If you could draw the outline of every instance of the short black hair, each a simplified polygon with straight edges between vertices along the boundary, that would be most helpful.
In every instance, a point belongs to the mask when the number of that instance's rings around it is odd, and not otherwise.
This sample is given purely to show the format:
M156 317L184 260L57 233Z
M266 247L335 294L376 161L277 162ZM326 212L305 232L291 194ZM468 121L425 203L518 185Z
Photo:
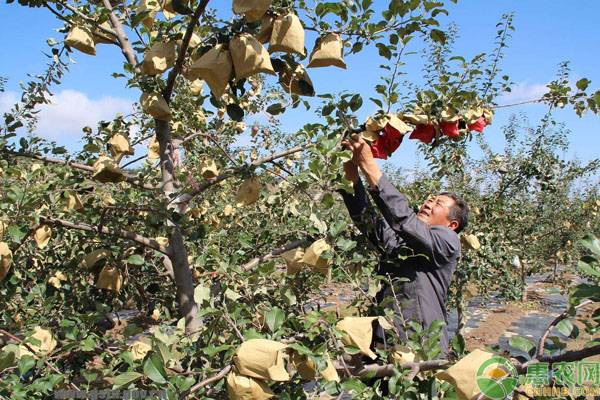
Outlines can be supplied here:
M459 195L453 192L443 192L439 194L445 196L452 198L454 201L454 205L450 208L449 217L452 220L458 220L458 226L455 230L456 233L460 233L468 224L468 222L470 211L469 207L465 200Z

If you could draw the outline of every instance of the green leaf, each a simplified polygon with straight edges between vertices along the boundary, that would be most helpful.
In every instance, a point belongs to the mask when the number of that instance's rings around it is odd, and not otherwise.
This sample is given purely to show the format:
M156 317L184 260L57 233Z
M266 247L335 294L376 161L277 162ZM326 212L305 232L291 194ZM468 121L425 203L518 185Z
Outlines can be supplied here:
M586 78L582 78L576 82L576 87L581 91L585 91L591 82L590 80Z
M194 300L197 304L202 305L205 301L209 301L210 299L210 288L201 284L194 289Z
M128 264L139 265L143 265L145 262L144 258L141 255L137 254L133 254L127 258L126 263Z
M144 363L143 368L144 374L149 378L156 383L162 384L166 383L166 372L163 365L163 361L157 353L153 353L151 357L147 358Z
M442 31L438 29L432 29L430 32L430 36L432 40L439 43L443 45L444 44L446 43L446 34Z
M19 371L21 375L22 375L26 374L29 370L35 366L36 362L34 358L32 356L28 355L23 355L19 361L18 366Z
M595 255L599 257L600 257L600 240L594 236L592 235L586 235L580 242L581 244L589 250Z
M323 116L327 116L331 114L332 113L334 109L334 105L332 104L326 104L322 109L322 114Z
M518 336L514 336L509 339L509 346L522 351L527 354L534 348L535 348L535 344L530 340L526 338Z
M226 110L229 117L233 120L237 122L239 122L243 121L244 113L243 109L238 105L234 103L233 103L226 105ZM267 110L269 113L268 109Z
M574 327L571 321L567 319L561 321L556 325L556 329L563 335L567 337L569 337L570 336L572 332Z
M357 94L353 96L350 101L350 109L354 112L356 112L362 106L363 102L362 97L358 94Z
M235 301L239 300L242 296L229 288L225 290L224 296L227 298L233 301Z
M284 311L277 307L272 307L269 311L265 312L264 317L265 315L265 321L271 332L275 332L281 327L285 320L285 315Z
M277 115L283 113L285 110L285 108L283 104L279 103L275 103L267 107L266 111L270 114L273 115Z
M27 231L26 230L22 230L19 226L15 225L10 225L7 230L9 235L14 242L20 242L25 235Z
M138 372L130 371L119 375L114 378L113 383L113 389L116 389L122 387L139 379L144 375Z

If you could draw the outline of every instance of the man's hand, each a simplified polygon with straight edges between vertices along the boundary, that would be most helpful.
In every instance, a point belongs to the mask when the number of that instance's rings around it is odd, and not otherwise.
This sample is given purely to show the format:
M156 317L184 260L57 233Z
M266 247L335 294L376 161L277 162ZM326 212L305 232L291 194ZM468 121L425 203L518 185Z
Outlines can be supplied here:
M377 185L382 175L382 173L373 156L369 145L357 134L353 134L350 140L347 139L342 141L342 145L353 152L352 162L362 170L369 185L373 187ZM346 170L346 166L344 166L345 172Z
M359 178L358 168L356 164L351 160L348 161L343 163L344 172L345 174L345 178L350 181L354 184L358 182Z

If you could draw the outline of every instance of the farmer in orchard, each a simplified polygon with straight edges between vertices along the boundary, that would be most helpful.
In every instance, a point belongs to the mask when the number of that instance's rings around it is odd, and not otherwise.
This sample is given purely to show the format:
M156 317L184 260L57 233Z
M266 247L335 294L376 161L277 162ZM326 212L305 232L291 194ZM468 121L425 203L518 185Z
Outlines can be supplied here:
M445 306L448 289L461 252L461 247L458 234L468 223L469 207L462 198L453 193L442 193L427 200L416 214L411 208L407 197L396 189L383 174L375 161L368 143L356 134L341 143L353 152L353 158L344 164L345 177L353 183L354 195L341 191L344 201L355 224L381 254L377 272L381 275L388 275L394 283L393 289L386 283L376 296L378 304L395 293L396 301L390 301L386 307L393 307L396 317L394 322L404 340L407 332L402 321L415 320L427 328L434 320L448 321ZM440 344L444 356L448 350L448 332L444 326ZM366 194L368 190L381 214L374 210ZM359 176L359 168L364 175L369 188L364 187ZM376 336L381 339L383 332L378 326ZM399 259L399 255L409 257Z

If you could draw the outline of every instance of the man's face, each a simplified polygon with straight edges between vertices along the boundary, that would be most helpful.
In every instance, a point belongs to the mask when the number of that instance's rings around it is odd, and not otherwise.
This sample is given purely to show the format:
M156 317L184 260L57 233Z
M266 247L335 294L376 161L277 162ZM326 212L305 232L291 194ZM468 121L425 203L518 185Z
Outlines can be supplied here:
M458 221L449 219L450 208L455 204L453 198L443 195L438 195L429 198L420 208L417 214L418 219L428 224L429 226L440 225L447 227L454 230L458 227Z

